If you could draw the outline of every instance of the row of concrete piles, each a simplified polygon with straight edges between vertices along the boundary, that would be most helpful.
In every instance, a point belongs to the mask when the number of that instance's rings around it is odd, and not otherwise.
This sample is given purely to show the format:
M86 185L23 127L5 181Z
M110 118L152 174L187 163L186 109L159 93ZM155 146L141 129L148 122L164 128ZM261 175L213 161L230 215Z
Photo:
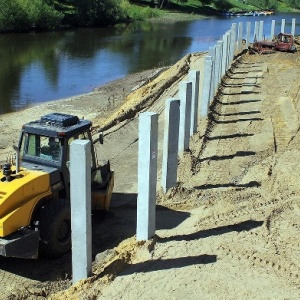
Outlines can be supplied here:
M251 22L246 22L246 28L245 39L243 39L244 24L242 22L238 23L233 23L231 29L227 31L215 46L209 48L208 54L205 58L203 76L203 89L199 91L200 83L200 71L195 70L191 70L188 77L190 81L184 81L179 84L179 88L178 98L170 99L166 99L165 111L163 153L161 188L165 193L177 184L177 172L178 160L189 147L189 142L190 138L197 130L197 125L199 120L207 118L209 107L217 92L222 79L230 68L236 54L249 46L251 37L259 40L266 39L264 32L264 21L255 21L253 36L251 34ZM158 114L151 112L140 113L139 128L139 150L138 173L138 196L137 219L137 230L136 234L138 240L146 240L152 237L155 233L155 218L157 171L158 127ZM272 19L270 35L268 39L273 40L275 31L275 20ZM295 36L296 19L292 19L291 34ZM285 32L285 19L281 20L281 32Z
M250 44L251 32L251 22L247 22L245 38L243 32L244 26L242 22L232 24L232 26L214 46L209 48L208 54L205 58L203 76L203 89L200 91L200 70L190 70L188 80L179 83L178 97L167 99L165 109L162 173L161 182L162 191L166 192L177 184L177 170L178 160L189 147L190 137L196 133L199 120L207 117L210 104L216 94L222 79L230 68L235 55ZM70 153L71 203L72 249L73 284L90 276L92 271L92 240L91 217L91 172L90 168L91 154L91 146L89 141L83 140L77 140L71 143ZM154 112L140 113L139 120L138 174L137 224L136 233L137 240L147 240L155 235L155 216L157 181L158 124L158 114ZM255 22L253 36L259 40L264 39L264 21ZM270 39L274 38L275 24L275 19L271 25ZM296 19L292 20L291 34L295 35L295 29ZM285 32L285 18L281 23L281 32Z

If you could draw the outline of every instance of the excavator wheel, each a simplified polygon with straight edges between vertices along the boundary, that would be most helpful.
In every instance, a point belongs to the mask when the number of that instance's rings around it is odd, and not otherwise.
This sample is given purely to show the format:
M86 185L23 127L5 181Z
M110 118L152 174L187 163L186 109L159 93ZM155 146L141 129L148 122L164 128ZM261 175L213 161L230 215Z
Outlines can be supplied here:
M71 218L70 205L66 201L59 199L53 199L40 208L37 214L35 219L35 223L40 233L40 237L39 254L44 257L54 258L59 257L63 255L68 252L71 248Z

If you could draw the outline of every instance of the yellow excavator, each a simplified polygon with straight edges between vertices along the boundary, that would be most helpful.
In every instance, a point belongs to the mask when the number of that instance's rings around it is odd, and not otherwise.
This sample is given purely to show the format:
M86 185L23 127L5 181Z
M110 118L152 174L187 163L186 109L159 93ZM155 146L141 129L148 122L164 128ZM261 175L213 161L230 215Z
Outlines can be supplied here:
M0 255L8 257L29 258L34 259L41 255L47 257L58 257L63 255L71 249L71 225L70 202L70 177L68 168L70 144L76 139L85 139L91 141L91 171L92 209L105 211L109 208L114 182L114 173L110 168L109 161L99 165L93 145L91 130L92 123L88 120L80 119L76 116L58 113L43 115L39 120L23 124L18 145L14 147L15 153L15 163L7 162L1 166L0 175ZM99 141L103 144L103 135L99 134Z

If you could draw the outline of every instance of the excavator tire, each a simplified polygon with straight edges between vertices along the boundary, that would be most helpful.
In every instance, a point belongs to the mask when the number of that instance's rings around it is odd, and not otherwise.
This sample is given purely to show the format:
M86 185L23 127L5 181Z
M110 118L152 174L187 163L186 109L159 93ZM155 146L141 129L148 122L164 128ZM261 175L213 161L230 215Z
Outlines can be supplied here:
M71 248L71 218L70 205L66 201L59 199L53 199L40 208L36 216L35 220L35 224L38 224L38 228L40 235L39 255L44 257L53 258L59 257L63 255L68 252Z

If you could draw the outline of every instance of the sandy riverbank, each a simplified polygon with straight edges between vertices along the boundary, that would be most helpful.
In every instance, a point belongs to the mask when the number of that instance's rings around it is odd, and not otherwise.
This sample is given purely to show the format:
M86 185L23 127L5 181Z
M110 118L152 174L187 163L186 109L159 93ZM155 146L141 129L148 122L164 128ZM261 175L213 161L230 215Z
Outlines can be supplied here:
M90 93L64 99L38 104L20 111L6 114L0 114L1 137L0 142L0 163L4 162L7 156L12 150L12 145L17 143L21 126L25 123L34 120L39 119L41 115L54 112L59 112L76 115L81 118L92 120L96 124L104 124L107 119L112 116L125 101L127 96L131 93L139 86L149 81L161 69L153 69L133 74L121 79L116 80L95 89Z

